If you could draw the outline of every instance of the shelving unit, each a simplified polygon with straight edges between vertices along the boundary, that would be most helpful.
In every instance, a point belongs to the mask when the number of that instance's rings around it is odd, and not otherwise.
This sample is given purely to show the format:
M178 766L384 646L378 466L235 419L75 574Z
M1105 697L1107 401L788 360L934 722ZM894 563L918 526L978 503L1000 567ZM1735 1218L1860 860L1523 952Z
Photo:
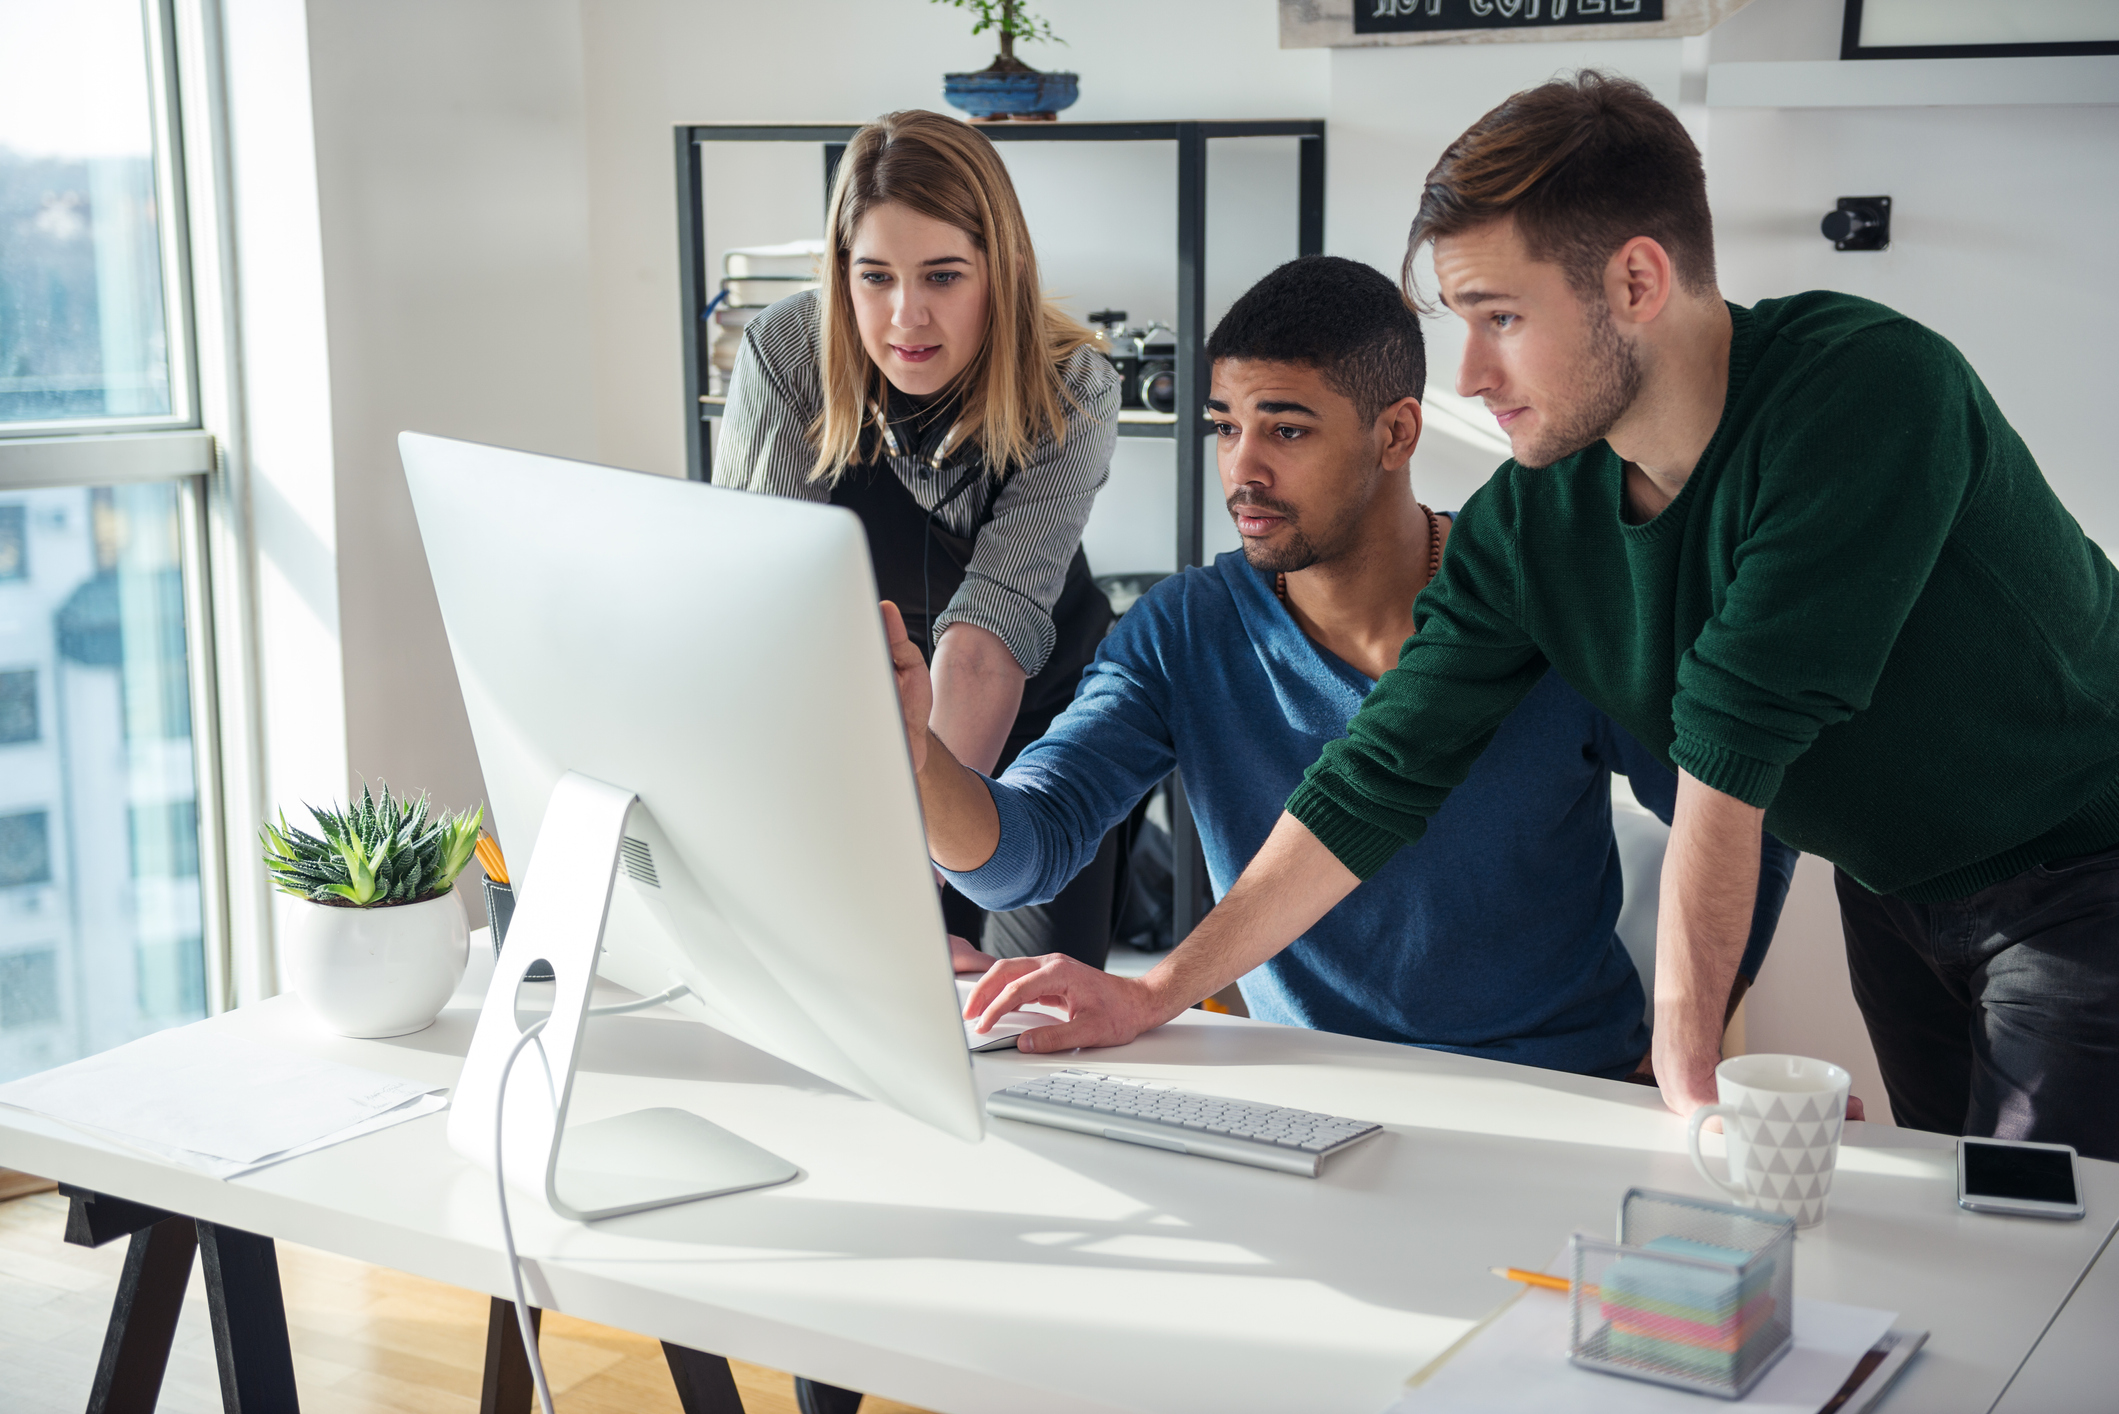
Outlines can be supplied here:
M1173 142L1177 149L1176 407L1202 409L1206 394L1205 337L1207 146L1216 138L1292 137L1298 139L1297 253L1322 253L1324 219L1325 121L1303 120L1000 123L980 127L995 142ZM681 125L675 129L688 473L695 480L707 479L711 464L711 424L721 401L705 393L712 326L705 316L713 278L707 264L705 190L699 149L706 143L812 143L820 146L823 190L827 194L846 145L859 123L718 123ZM1176 415L1128 412L1118 426L1120 436L1175 438L1176 564L1181 568L1203 564L1204 422L1199 436L1178 437ZM1206 909L1206 880L1181 782L1171 790L1175 936L1182 938Z

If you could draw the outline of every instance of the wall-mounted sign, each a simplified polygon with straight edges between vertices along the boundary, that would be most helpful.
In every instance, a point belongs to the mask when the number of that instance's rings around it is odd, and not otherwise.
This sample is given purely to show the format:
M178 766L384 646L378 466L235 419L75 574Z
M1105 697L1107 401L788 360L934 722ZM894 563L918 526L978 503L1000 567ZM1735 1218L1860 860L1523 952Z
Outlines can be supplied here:
M1593 25L1654 23L1664 20L1664 0L1353 0L1353 32L1362 34Z

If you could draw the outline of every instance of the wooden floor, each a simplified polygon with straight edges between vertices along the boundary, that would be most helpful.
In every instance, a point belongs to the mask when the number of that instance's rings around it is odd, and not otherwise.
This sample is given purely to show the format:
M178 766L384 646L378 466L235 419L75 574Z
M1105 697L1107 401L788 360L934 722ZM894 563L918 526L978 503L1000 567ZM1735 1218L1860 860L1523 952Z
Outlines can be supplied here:
M478 1404L488 1297L281 1242L278 1253L301 1405L308 1414L475 1414ZM78 1414L85 1409L126 1243L90 1250L62 1242L66 1202L54 1192L0 1201L0 1405L12 1414ZM681 1414L668 1371L655 1341L548 1312L539 1342L559 1414ZM221 1406L203 1288L196 1264L159 1406L167 1414L217 1414ZM734 1362L747 1414L796 1414L789 1375ZM862 1414L920 1414L908 1406L870 1397Z

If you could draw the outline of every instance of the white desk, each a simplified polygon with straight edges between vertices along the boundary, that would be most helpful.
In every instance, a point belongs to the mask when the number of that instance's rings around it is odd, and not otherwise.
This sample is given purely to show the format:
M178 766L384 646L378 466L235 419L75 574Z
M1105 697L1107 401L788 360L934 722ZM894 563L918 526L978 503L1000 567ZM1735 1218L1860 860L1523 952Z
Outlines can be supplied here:
M1996 1414L2108 1414L2119 1402L2119 1343L2119 1242L2110 1242L2045 1333L1996 1407Z
M1576 1228L1607 1232L1629 1184L1703 1193L1683 1153L1683 1125L1645 1089L1193 1012L1128 1047L1088 1054L1086 1064L1214 1092L1376 1119L1392 1131L1340 1158L1314 1181L999 1121L983 1145L965 1146L694 1024L652 1012L591 1022L575 1095L577 1121L664 1103L695 1109L802 1166L795 1184L582 1226L560 1221L524 1197L512 1206L534 1303L673 1342L960 1414L1192 1410L1377 1414L1407 1376L1509 1293L1487 1267L1543 1264ZM1922 1414L1989 1410L2119 1219L2119 1164L2083 1163L2088 1219L2072 1225L1976 1216L1956 1209L1950 1140L1885 1127L1849 1124L1830 1218L1797 1242L1801 1294L1894 1309L1933 1335L1888 1404ZM507 1290L490 1177L452 1154L438 1114L228 1183L167 1166L18 1111L0 1110L0 1165L489 1293ZM429 1031L385 1042L324 1036L289 997L212 1021L265 1043L438 1082L453 1079L471 1034L479 972ZM977 1061L982 1087L1083 1059L1024 1059L1011 1052ZM2109 1361L2094 1338L2081 1358Z

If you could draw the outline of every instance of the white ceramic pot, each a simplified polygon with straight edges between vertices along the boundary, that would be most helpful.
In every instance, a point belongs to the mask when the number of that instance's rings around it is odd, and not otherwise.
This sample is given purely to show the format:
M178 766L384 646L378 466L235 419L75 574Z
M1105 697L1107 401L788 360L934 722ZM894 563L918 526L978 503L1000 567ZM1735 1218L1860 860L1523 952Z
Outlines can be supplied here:
M468 956L468 924L456 890L419 903L382 907L336 907L290 898L282 956L287 980L309 1008L330 1030L352 1037L379 1038L418 1032L432 1023L462 980Z

